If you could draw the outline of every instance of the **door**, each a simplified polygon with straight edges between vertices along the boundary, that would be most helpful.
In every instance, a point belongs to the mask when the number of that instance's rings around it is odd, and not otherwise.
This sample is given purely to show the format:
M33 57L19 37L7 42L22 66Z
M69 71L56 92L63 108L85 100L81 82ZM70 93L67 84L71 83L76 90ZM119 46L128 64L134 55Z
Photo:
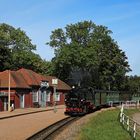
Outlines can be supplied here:
M6 97L1 97L0 100L0 111L7 111L8 109L8 98Z
M21 94L20 97L20 108L24 108L24 94Z
M0 111L3 111L3 105L2 98L0 98Z
M41 92L41 107L46 107L46 101L47 95L46 97L46 92L47 91L43 90Z
M4 99L4 111L7 111L8 109L8 98L6 96Z

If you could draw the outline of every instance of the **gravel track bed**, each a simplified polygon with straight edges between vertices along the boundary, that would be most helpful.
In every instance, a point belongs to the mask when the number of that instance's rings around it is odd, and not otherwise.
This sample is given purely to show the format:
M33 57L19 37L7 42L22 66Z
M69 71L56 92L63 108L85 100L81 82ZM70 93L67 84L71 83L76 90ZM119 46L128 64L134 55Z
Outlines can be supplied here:
M70 125L61 132L59 133L57 137L55 137L55 140L75 140L82 127L87 123L90 119L91 118L95 116L103 111L114 109L115 108L110 108L106 109L102 109L93 113L87 115L78 120Z

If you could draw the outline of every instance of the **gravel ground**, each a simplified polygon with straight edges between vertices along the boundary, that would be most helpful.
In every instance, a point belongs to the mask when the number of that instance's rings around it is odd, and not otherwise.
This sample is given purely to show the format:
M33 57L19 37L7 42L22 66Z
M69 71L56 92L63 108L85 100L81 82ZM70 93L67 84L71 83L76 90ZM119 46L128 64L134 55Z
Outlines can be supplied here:
M140 134L140 113L135 113L132 117L134 121L138 123L139 125L136 126L136 129L139 134Z
M115 108L109 108L107 109L102 109L93 113L87 115L83 117L79 120L78 120L70 125L64 130L60 133L59 134L55 139L56 140L76 140L76 138L78 134L80 131L80 130L90 119L91 118L95 116L101 112L106 110L113 109Z
M133 119L139 124L140 124L140 113L136 113L133 115Z

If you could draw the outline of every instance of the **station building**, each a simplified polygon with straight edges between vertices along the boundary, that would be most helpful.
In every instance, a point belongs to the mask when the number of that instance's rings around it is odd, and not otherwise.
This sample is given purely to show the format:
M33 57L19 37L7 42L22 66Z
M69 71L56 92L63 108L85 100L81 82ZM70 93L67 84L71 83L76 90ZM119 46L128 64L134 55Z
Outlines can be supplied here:
M30 70L22 68L16 71L6 70L2 72L0 72L0 111L7 111L8 109L8 95L10 92L10 105L13 105L15 109L20 108L39 107L44 107L51 106L55 103L58 105L64 104L65 94L71 89L70 86L65 83L59 79L53 76L44 76L37 73L31 70ZM52 83L52 81L56 81L56 83Z

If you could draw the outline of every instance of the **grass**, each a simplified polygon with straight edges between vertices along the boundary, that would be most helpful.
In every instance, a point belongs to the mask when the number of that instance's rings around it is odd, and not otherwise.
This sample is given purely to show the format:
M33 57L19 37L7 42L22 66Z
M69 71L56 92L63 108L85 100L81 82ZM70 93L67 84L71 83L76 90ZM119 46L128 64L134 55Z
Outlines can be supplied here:
M116 110L110 110L99 113L98 115L92 118L91 119L81 130L81 131L77 137L77 139L75 140L132 140L132 138L129 133L125 130L123 128L120 124L118 118L119 120L119 109L114 109ZM131 115L139 111L137 110L130 110L125 112L127 112L127 114Z

